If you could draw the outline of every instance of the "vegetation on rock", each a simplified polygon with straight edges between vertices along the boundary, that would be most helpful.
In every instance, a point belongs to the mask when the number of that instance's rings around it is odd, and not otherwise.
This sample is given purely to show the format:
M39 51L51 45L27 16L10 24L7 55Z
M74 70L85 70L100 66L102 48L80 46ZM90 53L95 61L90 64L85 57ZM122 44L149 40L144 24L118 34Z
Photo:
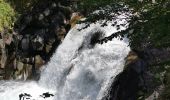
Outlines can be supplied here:
M16 14L14 10L9 3L8 3L4 0L0 0L0 32L1 32L5 29L3 28L12 29L13 25L14 25L15 17Z

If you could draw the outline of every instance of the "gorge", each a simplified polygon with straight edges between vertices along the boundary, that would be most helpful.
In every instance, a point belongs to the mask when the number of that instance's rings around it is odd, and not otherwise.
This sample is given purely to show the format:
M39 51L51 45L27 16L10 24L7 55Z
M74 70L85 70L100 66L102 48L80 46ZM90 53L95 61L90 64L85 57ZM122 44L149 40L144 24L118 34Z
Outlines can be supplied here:
M85 0L0 0L0 100L170 100L170 62L170 54L169 39L170 25L169 0Z

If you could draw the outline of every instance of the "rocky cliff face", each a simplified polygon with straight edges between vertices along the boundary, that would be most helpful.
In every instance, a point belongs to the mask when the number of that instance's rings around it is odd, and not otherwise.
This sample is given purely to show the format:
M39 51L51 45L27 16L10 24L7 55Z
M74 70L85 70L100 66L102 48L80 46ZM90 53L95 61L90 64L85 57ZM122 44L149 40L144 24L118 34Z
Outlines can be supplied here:
M169 52L169 48L159 49L154 49L149 49L142 51L132 50L134 51L129 52L128 56L126 57L126 61L125 66L123 72L122 72L118 75L116 77L112 83L109 90L107 94L103 99L104 100L145 100L143 99L150 100L158 100L156 99L163 100L169 100L169 95L166 94L168 94L170 90L168 89L169 85L169 68L166 64L169 60L170 59L168 59L170 55ZM160 65L162 64L165 64L165 65Z
M48 62L50 58L56 49L57 47L62 41L71 27L71 22L70 24L71 17L73 12L69 6L71 5L71 2L64 2L56 0L55 1L51 1L45 2L39 1L32 9L32 10L21 16L19 20L15 23L15 28L13 33L10 37L12 40L8 44L3 41L0 42L2 42L1 51L1 55L3 59L1 59L1 70L2 70L0 74L2 75L4 79L20 79L25 80L31 78L38 78L37 75L39 70L41 66ZM10 41L9 37L7 40ZM73 25L74 21L72 21Z

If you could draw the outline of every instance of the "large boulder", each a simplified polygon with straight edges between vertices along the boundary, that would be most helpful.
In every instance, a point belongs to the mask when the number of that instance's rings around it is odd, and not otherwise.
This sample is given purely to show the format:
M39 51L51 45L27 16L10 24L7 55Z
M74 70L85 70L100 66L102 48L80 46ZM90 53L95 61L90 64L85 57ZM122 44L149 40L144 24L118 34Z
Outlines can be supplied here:
M144 60L145 59L140 58L138 54L136 52L132 51L131 51L126 58L126 61L125 66L123 72L122 72L118 75L116 77L112 83L112 84L109 91L108 92L107 96L102 99L105 100L137 100L139 88L140 89L142 88L144 91L147 86L147 78L148 74L147 73L147 69L148 65L147 64Z

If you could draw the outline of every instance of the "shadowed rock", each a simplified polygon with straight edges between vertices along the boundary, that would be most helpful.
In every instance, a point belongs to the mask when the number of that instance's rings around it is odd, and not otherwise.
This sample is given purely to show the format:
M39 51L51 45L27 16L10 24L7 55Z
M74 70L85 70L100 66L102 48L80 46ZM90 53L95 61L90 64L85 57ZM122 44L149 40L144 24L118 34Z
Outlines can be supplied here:
M43 99L48 98L53 96L55 95L48 93L50 92L45 92L47 93L43 93L43 94L39 96L41 97L45 98Z
M110 87L110 89L107 94L102 100L137 100L137 97L139 89L144 89L142 90L147 91L145 90L147 86L147 82L146 78L148 74L147 73L147 69L148 65L145 60L141 59L137 53L133 51L131 51L128 55L126 59L125 67L123 71L123 72L116 76Z
M17 58L12 60L8 59L12 57L7 57L9 58L6 60L10 60L10 62L12 67L13 67L12 71L8 72L8 68L6 72L10 73L6 79L8 79L12 78L22 80L23 73L27 73L26 77L24 77L24 81L26 79L34 79L37 75L39 71L41 65L42 65L48 62L50 58L53 54L58 46L64 38L71 27L70 22L72 11L70 7L70 1L61 1L57 0L51 1L45 0L46 2L40 0L37 3L31 10L21 16L15 24L14 34L13 39L14 37L14 50L13 50L9 52L14 54L14 58ZM22 66L18 66L17 67L18 63L22 63ZM26 66L27 68L23 67ZM11 45L10 48L12 48ZM2 62L1 65L2 67Z
M19 95L19 100L21 100L24 99L22 100L26 99L30 99L30 97L33 97L29 94L25 93Z

